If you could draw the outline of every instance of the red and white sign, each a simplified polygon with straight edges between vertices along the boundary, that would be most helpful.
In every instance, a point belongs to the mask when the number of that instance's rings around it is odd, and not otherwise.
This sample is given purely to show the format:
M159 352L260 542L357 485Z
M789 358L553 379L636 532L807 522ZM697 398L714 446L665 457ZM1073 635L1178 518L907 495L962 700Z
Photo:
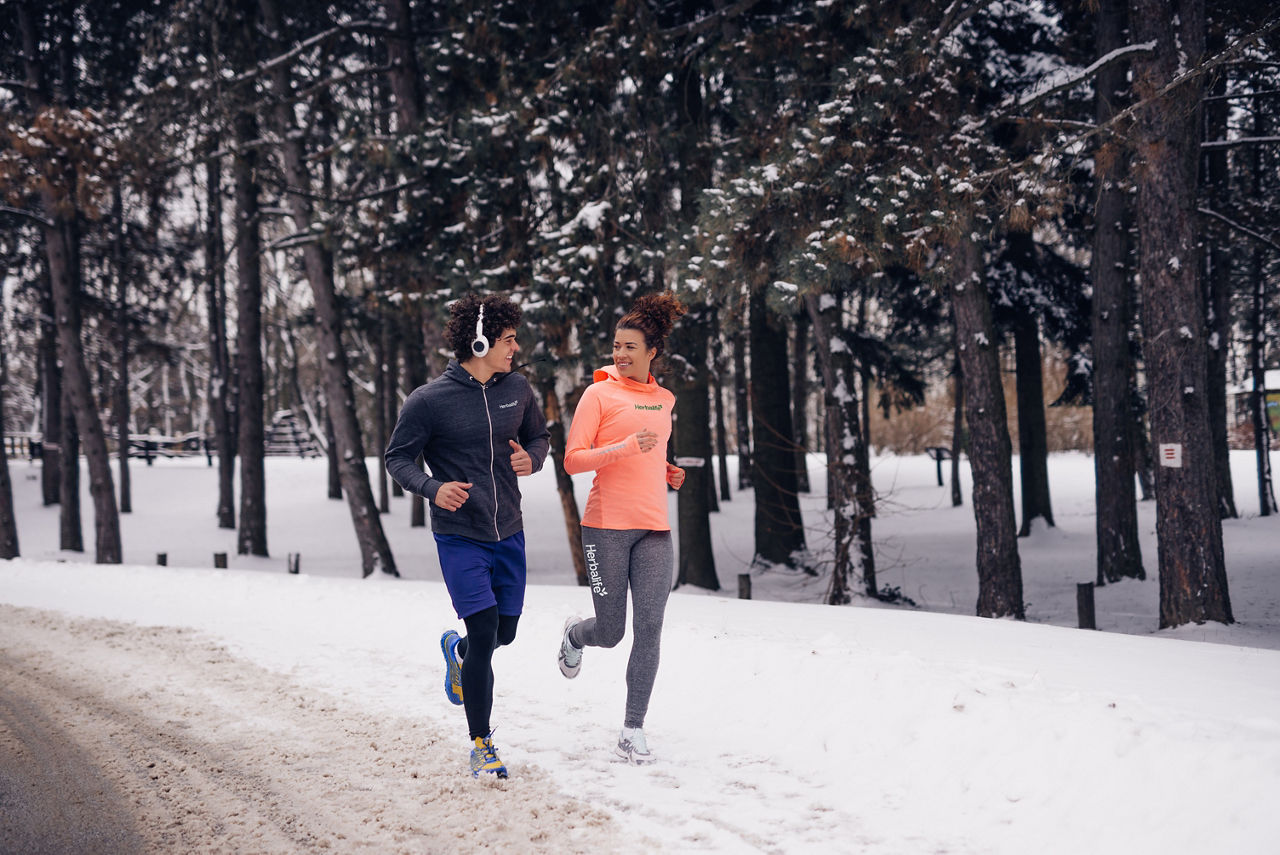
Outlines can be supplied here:
M1183 446L1179 443L1161 443L1158 448L1159 464L1164 467L1173 468L1182 468L1183 464Z

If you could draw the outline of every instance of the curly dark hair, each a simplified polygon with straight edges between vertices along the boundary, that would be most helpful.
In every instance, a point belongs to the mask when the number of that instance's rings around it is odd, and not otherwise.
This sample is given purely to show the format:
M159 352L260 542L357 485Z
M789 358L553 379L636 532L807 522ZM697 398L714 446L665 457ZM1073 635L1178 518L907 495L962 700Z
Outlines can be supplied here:
M640 331L644 336L646 348L656 349L655 359L663 354L666 338L677 319L686 313L686 307L671 293L666 291L642 296L635 301L630 310L617 322L617 329L630 329Z
M472 293L454 302L450 308L450 318L444 330L444 338L460 364L473 356L471 345L475 338L475 329L480 306L484 306L483 332L491 343L496 342L504 330L519 328L522 317L522 309L505 296L491 295L482 298Z

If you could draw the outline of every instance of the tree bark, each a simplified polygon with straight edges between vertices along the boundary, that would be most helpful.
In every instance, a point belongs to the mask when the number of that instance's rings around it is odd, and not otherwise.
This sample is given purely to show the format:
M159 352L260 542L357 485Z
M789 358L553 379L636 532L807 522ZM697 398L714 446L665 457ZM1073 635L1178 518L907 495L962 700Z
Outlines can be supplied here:
M340 478L346 495L362 557L362 572L365 577L379 571L398 576L393 555L386 539L371 489L342 334L342 317L339 309L330 253L318 240L303 245L303 259L315 306L320 353L324 354L322 375L340 461ZM275 130L282 142L282 159L288 191L286 201L297 233L310 233L312 229L311 188L301 136L292 107L290 69L286 63L277 63L269 72L276 99L274 114ZM278 36L283 33L276 0L261 0L260 7L267 32Z
M709 522L712 463L707 367L707 344L711 326L710 317L711 307L695 304L677 324L670 337L667 354L669 385L676 397L672 443L676 464L686 471L686 480L677 494L678 542L677 578L676 585L689 584L709 590L719 590Z
M811 492L807 468L808 434L807 404L809 395L809 371L808 366L810 339L810 320L805 312L800 312L794 318L794 344L792 352L792 406L793 426L796 443L796 479L799 492L806 493Z
M41 384L42 471L41 475L43 504L47 506L59 504L61 500L63 445L63 385L57 350L57 336L52 299L52 288L45 268L42 275L39 356Z
M960 482L960 459L964 449L964 388L961 365L957 351L954 361L952 381L953 391L953 412L951 445L950 476L951 500L953 508L963 505L963 495Z
M871 526L872 489L866 454L859 453L865 436L861 426L859 398L853 394L857 369L849 347L834 348L832 344L843 328L843 307L836 295L812 295L805 296L805 306L812 324L824 399L824 433L827 443L829 505L833 515L833 561L832 580L826 602L835 605L848 604L855 581L860 580L868 597L879 598Z
M716 377L711 393L713 397L715 423L716 451L718 466L719 501L731 501L732 497L729 479L727 458L728 456L727 425L724 402L724 366L722 361L716 358Z
M1255 246L1252 253L1250 268L1250 336L1248 352L1252 390L1250 401L1251 424L1253 428L1260 516L1271 516L1277 509L1274 493L1270 454L1271 433L1267 411L1265 371L1266 367L1267 289L1262 248ZM1252 199L1256 205L1263 201L1263 150L1260 146L1253 149L1251 158L1252 176ZM1266 129L1264 109L1259 98L1255 98L1253 107L1255 136Z
M59 497L60 549L67 551L84 552L84 546L80 492L80 468L79 464L80 444L68 387L62 386L61 421L59 431L62 454L62 465L60 469Z
M1196 242L1196 197L1203 81L1188 81L1137 112L1135 126L1135 173L1139 190L1137 209L1145 359L1153 445L1157 446L1156 488L1161 628L1208 620L1233 622L1226 578L1210 422L1204 314ZM1173 9L1158 0L1129 0L1134 42L1155 41L1155 53L1134 59L1134 92L1139 101L1150 99L1176 76L1181 65L1193 66L1202 59L1204 46L1203 0L1174 0Z
M18 557L20 553L11 479L6 453L0 448L0 559L10 559ZM8 382L7 350L4 346L3 324L0 323L0 425L4 424L5 409L3 391ZM0 322L4 318L4 295L0 290Z
M1128 260L1130 253L1128 202L1125 184L1128 176L1127 153L1121 140L1106 136L1094 153L1096 196L1091 270L1092 288L1093 406L1092 411L1095 475L1096 586L1126 578L1145 579L1139 542L1134 470L1137 457L1131 399L1133 364L1129 335L1132 324L1131 282ZM1100 0L1096 53L1101 57L1126 44L1124 0ZM1095 114L1099 123L1109 120L1119 108L1116 100L1127 87L1127 66L1117 63L1103 69L1098 75Z
M581 546L581 514L576 500L572 478L564 468L564 452L567 433L562 406L556 389L554 375L539 379L539 390L542 396L545 422L550 435L550 454L565 523L570 555L577 581L580 586L588 586L590 582Z
M129 396L129 357L128 276L125 257L123 201L121 187L114 187L112 213L114 230L112 252L112 260L117 289L116 319L118 336L118 367L114 406L118 448L117 452L119 479L119 504L121 513L131 513L132 508L129 460L130 449L129 442L130 401Z
M739 334L733 337L733 369L736 439L736 447L738 459L738 490L744 490L752 488L751 418L750 385L746 362L746 348L743 335Z
M43 230L57 334L58 355L62 364L64 391L80 437L84 443L90 478L90 490L95 509L95 559L97 563L120 563L122 554L118 508L104 431L95 400L81 340L79 237L75 204L77 177L70 158L62 158L64 169L54 180L43 182L39 193L41 205L48 223ZM29 96L34 112L49 108L41 68L41 58L35 24L26 3L17 6L19 29L22 37ZM78 460L67 455L63 465L78 468ZM64 51L70 52L72 41L64 38ZM74 81L69 76L65 83L69 88Z
M799 508L795 466L795 444L791 421L791 402L789 386L786 326L766 308L763 295L756 288L750 300L751 401L755 440L752 480L755 493L755 554L758 561L795 567L806 545L803 524Z
M235 471L235 443L230 396L231 380L226 325L226 297L223 258L221 163L218 158L208 158L205 163L207 183L207 213L204 246L204 253L210 354L208 387L209 407L219 470L216 516L220 528L235 529L234 475ZM216 147L216 139L210 143Z
M1205 241L1204 264L1205 306L1208 338L1207 383L1219 511L1223 519L1237 517L1231 473L1228 434L1227 376L1231 322L1231 285L1230 242L1225 235L1220 239L1213 239L1214 229L1209 229L1209 240ZM1213 210L1224 211L1229 200L1227 150L1215 148L1204 155L1205 196ZM1229 106L1226 100L1205 101L1204 140L1227 139ZM1210 52L1217 53L1226 45L1222 21L1213 21L1209 30ZM1226 75L1219 75L1214 79L1212 94L1226 95Z
M1015 322L1015 379L1019 438L1022 520L1019 537L1031 535L1033 519L1042 518L1049 527L1054 527L1050 496L1047 460L1047 430L1044 409L1041 354L1038 321L1030 312L1022 311Z
M950 249L952 269L949 287L965 391L965 412L968 429L968 449L973 481L973 502L977 531L977 569L980 589L975 613L985 617L1025 617L1020 561L1017 549L1011 466L1011 447L988 291L981 278L982 252L971 236L975 228L971 211L965 213Z
M268 556L265 471L264 380L262 345L261 308L262 304L260 191L258 183L258 123L248 104L237 104L233 125L237 148L233 164L236 209L237 309L236 345L238 417L237 435L240 479L239 522L236 551L243 555ZM245 4L238 34L242 56L238 65L243 68L252 67L254 42L252 9Z

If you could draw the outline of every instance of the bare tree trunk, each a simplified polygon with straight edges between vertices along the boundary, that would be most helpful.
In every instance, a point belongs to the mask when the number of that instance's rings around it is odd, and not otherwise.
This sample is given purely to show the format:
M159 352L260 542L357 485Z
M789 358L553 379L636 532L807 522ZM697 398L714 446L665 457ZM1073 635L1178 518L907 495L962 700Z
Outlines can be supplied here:
M1225 519L1237 517L1231 473L1227 420L1228 416L1227 393L1228 347L1232 327L1230 315L1231 299L1231 276L1229 242L1224 235L1222 239L1205 240L1204 259L1205 306L1208 338L1207 375L1211 429L1220 516ZM1226 149L1215 149L1204 154L1205 196L1214 210L1223 211L1229 198L1229 178ZM1229 106L1225 99L1205 102L1205 140L1227 139ZM1209 31L1210 53L1217 53L1226 45L1222 21L1213 21ZM1226 76L1219 75L1214 79L1212 94L1226 95Z
M809 374L808 370L809 350L809 333L810 321L806 313L800 312L794 318L794 344L792 354L792 406L793 426L796 444L796 479L799 492L808 493L810 489L807 466L808 439L807 406L809 394Z
M1265 345L1265 324L1266 291L1261 249L1255 248L1252 255L1251 335L1248 351L1252 389L1249 402L1254 441L1260 516L1270 516L1277 511L1273 488L1272 471L1270 463L1270 429L1267 411L1264 349Z
M964 386L961 365L957 351L954 361L952 378L953 388L953 423L950 451L951 455L950 472L951 501L954 508L963 505L963 495L960 482L960 459L964 449L964 424L963 420L964 404Z
M119 347L118 356L119 362L115 396L115 417L117 430L120 509L121 513L131 513L131 485L129 465L129 417L130 413L129 382L128 281L124 244L124 219L122 193L118 184L114 189L112 214L114 219L113 262L114 271L117 278L117 302L116 309Z
M1095 450L1096 584L1100 586L1126 578L1145 579L1139 542L1135 486L1135 432L1131 401L1133 365L1129 335L1132 324L1129 223L1127 192L1127 152L1122 141L1107 136L1094 152L1096 197L1092 263L1093 429ZM1124 0L1100 0L1096 52L1101 57L1126 44ZM1111 118L1120 106L1115 101L1127 87L1127 67L1117 64L1103 69L1098 75L1095 114L1100 124Z
M714 361L716 365L716 378L711 392L713 397L714 407L716 446L718 465L719 501L731 501L732 497L729 479L727 459L728 455L727 426L723 396L725 391L723 382L725 374L723 361L718 358Z
M865 436L860 424L860 400L847 392L853 389L857 370L849 347L831 347L843 328L843 305L840 299L827 300L825 310L821 297L812 294L805 297L805 305L813 328L824 395L825 436L827 444L829 504L833 512L833 565L831 585L826 602L837 606L850 602L854 580L861 580L867 597L879 597L872 540L870 508L872 493L867 457L859 452Z
M80 444L68 388L64 385L62 389L62 402L60 408L62 422L59 429L62 458L59 487L60 495L60 550L83 552L84 547L80 492L80 468L79 464Z
M242 555L268 556L264 450L265 442L261 312L262 294L261 271L261 221L259 209L258 150L255 143L259 135L257 120L245 104L238 108L233 122L237 147L233 168L236 200L237 314L236 350L238 391L238 428L237 432L240 481L240 499L237 550ZM249 56L252 45L251 16L246 15L240 37Z
M1205 322L1196 246L1196 197L1203 79L1199 78L1181 85L1138 112L1135 130L1135 174L1137 178L1144 349L1153 444L1157 445L1156 487L1161 629L1206 620L1233 622L1226 577L1208 404ZM1152 99L1182 68L1196 65L1204 55L1204 0L1175 0L1172 10L1161 0L1129 0L1133 42L1155 42L1155 53L1134 59L1134 93L1139 100Z
M410 306L406 313L405 358L406 395L427 382L428 371L423 343L423 329L421 303L414 301ZM421 495L411 494L411 527L426 527L426 503ZM395 400L395 409L398 414L401 401ZM421 455L419 456L419 467L423 466ZM577 551L577 546L570 549L571 554Z
M61 499L63 448L63 386L57 351L57 335L52 302L52 289L45 268L42 276L39 356L41 377L42 477L42 493L44 506L59 504Z
M746 348L743 334L733 336L733 367L736 437L736 444L738 460L738 490L745 490L752 487L753 473L751 442L751 405L749 391L750 385L746 362Z
M342 334L342 317L339 309L330 253L319 241L303 245L304 266L314 299L320 352L325 355L322 374L340 460L340 472L362 557L362 572L366 576L379 571L398 576L394 559L384 533L371 489ZM282 142L282 159L287 185L286 200L297 233L310 233L312 228L311 188L301 136L291 104L292 89L289 64L281 62L271 68L269 74L276 99L274 114L275 129ZM261 0L260 7L266 31L279 38L283 33L276 0Z
M10 559L18 557L20 553L11 479L6 454L0 448L0 559ZM5 412L3 390L8 382L7 353L3 343L5 338L3 334L4 296L0 290L0 425L3 425Z
M1047 431L1044 408L1041 355L1038 320L1028 312L1021 312L1015 323L1015 377L1019 441L1022 512L1022 521L1019 536L1030 536L1033 519L1042 518L1049 527L1054 526L1050 497L1047 461Z
M235 438L232 426L230 362L227 343L225 279L223 261L224 251L222 227L221 162L215 157L205 161L208 199L204 252L210 353L208 391L214 443L219 463L217 516L219 528L235 529L234 473L235 469Z
M581 514L575 496L572 478L564 469L564 452L567 433L562 407L555 385L554 377L539 378L539 390L542 396L545 421L550 435L550 457L552 462L565 523L570 554L576 578L580 586L586 586L590 584L581 545Z
M797 566L798 554L805 550L805 534L799 507L795 470L795 443L791 421L791 402L788 373L787 334L785 325L770 313L759 290L754 289L750 303L751 401L755 440L752 481L755 493L755 556L764 563Z
M74 204L78 179L71 158L58 158L64 167L59 175L46 177L39 191L40 202L48 222L43 230L59 359L62 363L64 402L85 445L95 511L96 563L120 563L121 555L119 515L105 434L98 412L80 337L81 330L78 213ZM28 97L34 112L51 109L49 105L35 21L26 3L17 4L18 27L22 38ZM72 60L73 41L68 32L63 40L64 85L69 92L74 83ZM78 459L64 452L64 467L75 467L78 478ZM63 9L62 23L66 26L69 9Z
M380 306L377 310L379 328L373 344L375 361L374 384L374 407L375 435L383 445L389 436L391 420L387 415L390 405L391 392L388 388L388 369L391 319L387 317ZM389 477L385 466L378 466L378 503L379 511L384 514L390 512L390 491L388 485Z
M1270 459L1271 432L1267 410L1265 370L1266 366L1267 292L1262 249L1255 245L1251 259L1250 342L1248 352L1252 382L1250 406L1254 438L1260 515L1269 516L1277 511ZM1252 179L1252 200L1259 205L1263 199L1263 146L1255 146L1251 153ZM1253 108L1254 122L1253 131L1255 135L1266 132L1267 124L1261 99L1255 97Z
M972 212L966 212L966 217L957 227L951 257L950 297L955 320L957 344L964 382L968 445L973 483L973 502L977 531L977 568L980 585L976 613L981 616L1025 618L1020 561L1017 549L1011 466L1011 448L993 323L987 289L981 278L981 250L971 237L974 230Z
M678 538L677 585L689 584L709 590L719 590L709 524L709 497L714 496L710 482L712 458L707 373L707 341L710 334L710 308L705 305L693 305L672 332L668 354L670 386L676 397L674 433L672 443L677 465L685 469L686 479L677 496Z

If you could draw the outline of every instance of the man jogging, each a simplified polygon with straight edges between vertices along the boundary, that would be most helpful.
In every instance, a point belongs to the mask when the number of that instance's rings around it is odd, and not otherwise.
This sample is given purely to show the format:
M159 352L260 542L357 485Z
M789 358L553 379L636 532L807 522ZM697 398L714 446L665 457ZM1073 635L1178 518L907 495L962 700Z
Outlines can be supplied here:
M443 576L456 613L466 626L465 638L450 628L440 639L446 667L445 692L451 703L464 705L471 741L471 774L486 772L505 779L507 772L492 743L493 673L491 663L495 649L514 641L526 586L525 544L517 478L541 470L550 445L543 414L526 379L512 371L522 310L506 297L469 295L454 303L444 337L455 354L443 375L412 392L405 402L384 454L387 471L405 490L425 497L431 504L431 519ZM416 461L421 453L430 472L423 473Z

